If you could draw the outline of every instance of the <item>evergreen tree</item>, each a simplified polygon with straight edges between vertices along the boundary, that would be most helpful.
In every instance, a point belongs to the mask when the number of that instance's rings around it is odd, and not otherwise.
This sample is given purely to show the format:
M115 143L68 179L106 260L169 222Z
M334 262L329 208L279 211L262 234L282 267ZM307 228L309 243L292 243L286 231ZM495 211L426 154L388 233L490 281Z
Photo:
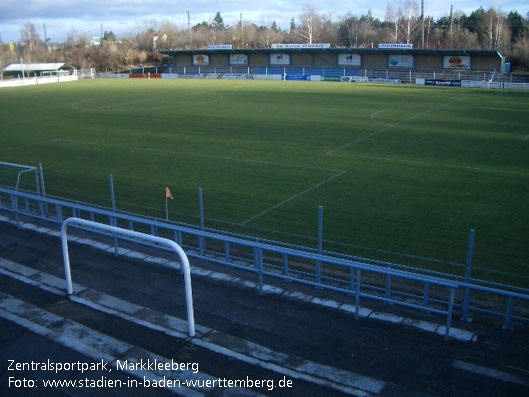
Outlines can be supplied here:
M221 12L217 12L213 20L213 25L214 29L219 31L226 30L226 26L225 25L222 17L220 13Z

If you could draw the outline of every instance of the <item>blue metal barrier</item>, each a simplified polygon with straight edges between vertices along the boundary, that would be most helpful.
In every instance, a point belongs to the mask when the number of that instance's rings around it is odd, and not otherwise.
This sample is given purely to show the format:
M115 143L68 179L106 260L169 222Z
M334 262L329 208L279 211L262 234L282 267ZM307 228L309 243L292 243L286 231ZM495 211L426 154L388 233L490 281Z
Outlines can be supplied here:
M70 215L115 226L125 226L130 230L147 230L153 235L167 236L183 246L188 256L254 273L258 277L259 289L263 291L264 277L272 277L352 295L355 300L355 316L359 315L359 304L361 297L446 316L446 337L449 335L453 308L460 308L464 311L504 317L505 327L509 328L513 320L529 322L529 317L515 314L515 300L529 302L529 295L475 284L471 279L456 280L422 274L402 269L402 265L357 260L337 254L330 255L324 251L256 239L251 237L213 231L204 227L179 224L159 219L56 198L44 197L28 192L22 192L0 187L0 209L18 216L17 220L25 216L59 224ZM470 298L461 304L455 303L455 293L458 287L489 294L497 298L507 298L507 313L470 306ZM438 290L435 297L431 296L432 285ZM117 236L101 232L99 234L113 238ZM48 207L47 213L43 211L42 207Z

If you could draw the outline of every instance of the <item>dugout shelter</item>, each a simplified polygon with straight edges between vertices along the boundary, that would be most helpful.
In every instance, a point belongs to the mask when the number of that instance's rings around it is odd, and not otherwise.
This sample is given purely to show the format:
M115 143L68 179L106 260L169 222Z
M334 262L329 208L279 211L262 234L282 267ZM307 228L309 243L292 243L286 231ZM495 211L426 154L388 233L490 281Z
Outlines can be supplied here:
M17 63L8 65L3 71L3 77L12 77L16 78L31 77L39 77L43 75L50 75L59 73L59 71L64 70L64 63L21 63Z

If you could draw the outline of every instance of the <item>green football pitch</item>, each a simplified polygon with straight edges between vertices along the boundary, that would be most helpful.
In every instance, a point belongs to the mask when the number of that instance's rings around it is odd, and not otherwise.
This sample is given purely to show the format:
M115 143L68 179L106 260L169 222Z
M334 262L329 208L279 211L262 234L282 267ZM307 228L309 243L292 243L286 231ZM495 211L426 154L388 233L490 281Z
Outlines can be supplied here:
M476 229L472 276L529 287L529 92L329 83L205 80L99 80L0 90L0 161L30 165L43 164L48 194L110 207L109 174L113 175L118 209L165 218L164 186L169 186L175 199L169 202L169 219L195 224L199 223L198 188L203 189L206 226L238 233L316 247L319 206L323 206L324 249L463 275L470 229ZM13 186L13 174L2 169L0 183ZM24 183L31 185L29 173Z

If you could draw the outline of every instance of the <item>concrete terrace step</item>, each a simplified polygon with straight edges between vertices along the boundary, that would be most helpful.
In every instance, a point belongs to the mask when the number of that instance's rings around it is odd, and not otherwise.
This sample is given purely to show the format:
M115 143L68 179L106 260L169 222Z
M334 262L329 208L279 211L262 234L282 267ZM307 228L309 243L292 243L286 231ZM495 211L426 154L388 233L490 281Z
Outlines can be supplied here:
M93 360L108 364L109 373L118 368L117 363L131 362L136 363L141 361L166 363L172 361L166 358L127 343L92 329L74 321L67 319L9 295L0 292L0 317L22 326L30 331L82 354ZM208 392L213 391L214 387L202 387L189 388L185 386L185 382L190 380L207 381L213 382L216 378L201 372L190 370L171 370L143 369L131 366L121 365L119 369L143 381L153 382L168 384L167 389L179 395L194 397L204 396ZM259 395L248 390L244 390L244 395Z
M436 316L436 322L421 320L373 310L360 306L359 316L395 324L400 324L436 334L440 336L445 336L445 326L438 323L443 320ZM339 302L332 299L324 299L294 290L286 290L266 283L263 288L264 293L278 295L292 299L317 305L336 309L346 313L355 313L355 306L349 303ZM220 281L224 281L248 288L257 289L258 285L256 282L241 278L222 272L209 270L194 263L191 269L192 276L204 276ZM119 247L118 254L130 259L139 260L173 269L179 268L179 263L169 259L127 248ZM88 238L70 235L68 239L73 242L113 254L115 250L114 246ZM450 330L450 337L460 341L477 341L477 335L470 331L452 326ZM60 237L60 232L27 222L22 224L20 228L51 236ZM9 218L0 216L0 221L6 221L13 223ZM198 250L190 249L187 254L198 254ZM241 261L241 265L248 264Z
M260 394L298 396L376 395L379 388L381 396L412 395L525 395L529 377L527 335L523 329L507 332L474 322L470 326L479 336L479 341L464 343L452 337L447 342L437 334L437 316L426 313L417 313L426 329L407 325L409 313L380 305L361 309L365 315L355 321L351 303L337 295L285 283L269 285L262 296L257 293L256 282L244 279L249 274L209 263L192 260L192 277L197 335L193 340L187 337L187 328L182 276L170 258L159 257L156 250L147 250L140 253L132 246L122 247L124 252L138 253L138 258L111 255L112 249L107 243L95 248L90 240L81 238L70 246L75 295L68 298L65 293L64 272L59 240L51 234L0 223L0 272L0 291L48 312L158 356L200 363L200 371L211 376L232 379L292 379L296 388L290 390L251 389ZM15 339L8 334L14 328L18 334L31 334L16 324L0 318L0 372L5 373L6 351L12 356L33 357L35 345L27 344L28 336ZM388 317L384 310L392 310L392 317ZM216 395L219 389L205 393ZM47 340L35 334L33 338Z
M366 396L382 392L385 382L329 366L316 363L296 356L274 351L266 347L202 326L196 326L197 336L192 339L186 336L187 326L186 321L79 285L74 285L75 295L69 296L72 301L110 315L165 334L233 360L237 360L293 379L302 381L322 389L332 390L334 395L342 393L349 395ZM61 317L5 294L0 293L0 316L26 327L30 330L76 350L95 360L102 358L111 365L115 365L117 359L133 361L141 358L166 362L170 360L98 332L75 322ZM0 263L0 273L24 283L64 297L64 280L1 258ZM163 379L163 373L129 371L133 375L158 380ZM200 374L197 379L210 380L217 379L207 374ZM181 376L188 378L197 374L185 373L175 380L182 382ZM46 330L46 326L51 326L53 331ZM84 335L81 343L79 336ZM195 395L187 391L188 395Z

